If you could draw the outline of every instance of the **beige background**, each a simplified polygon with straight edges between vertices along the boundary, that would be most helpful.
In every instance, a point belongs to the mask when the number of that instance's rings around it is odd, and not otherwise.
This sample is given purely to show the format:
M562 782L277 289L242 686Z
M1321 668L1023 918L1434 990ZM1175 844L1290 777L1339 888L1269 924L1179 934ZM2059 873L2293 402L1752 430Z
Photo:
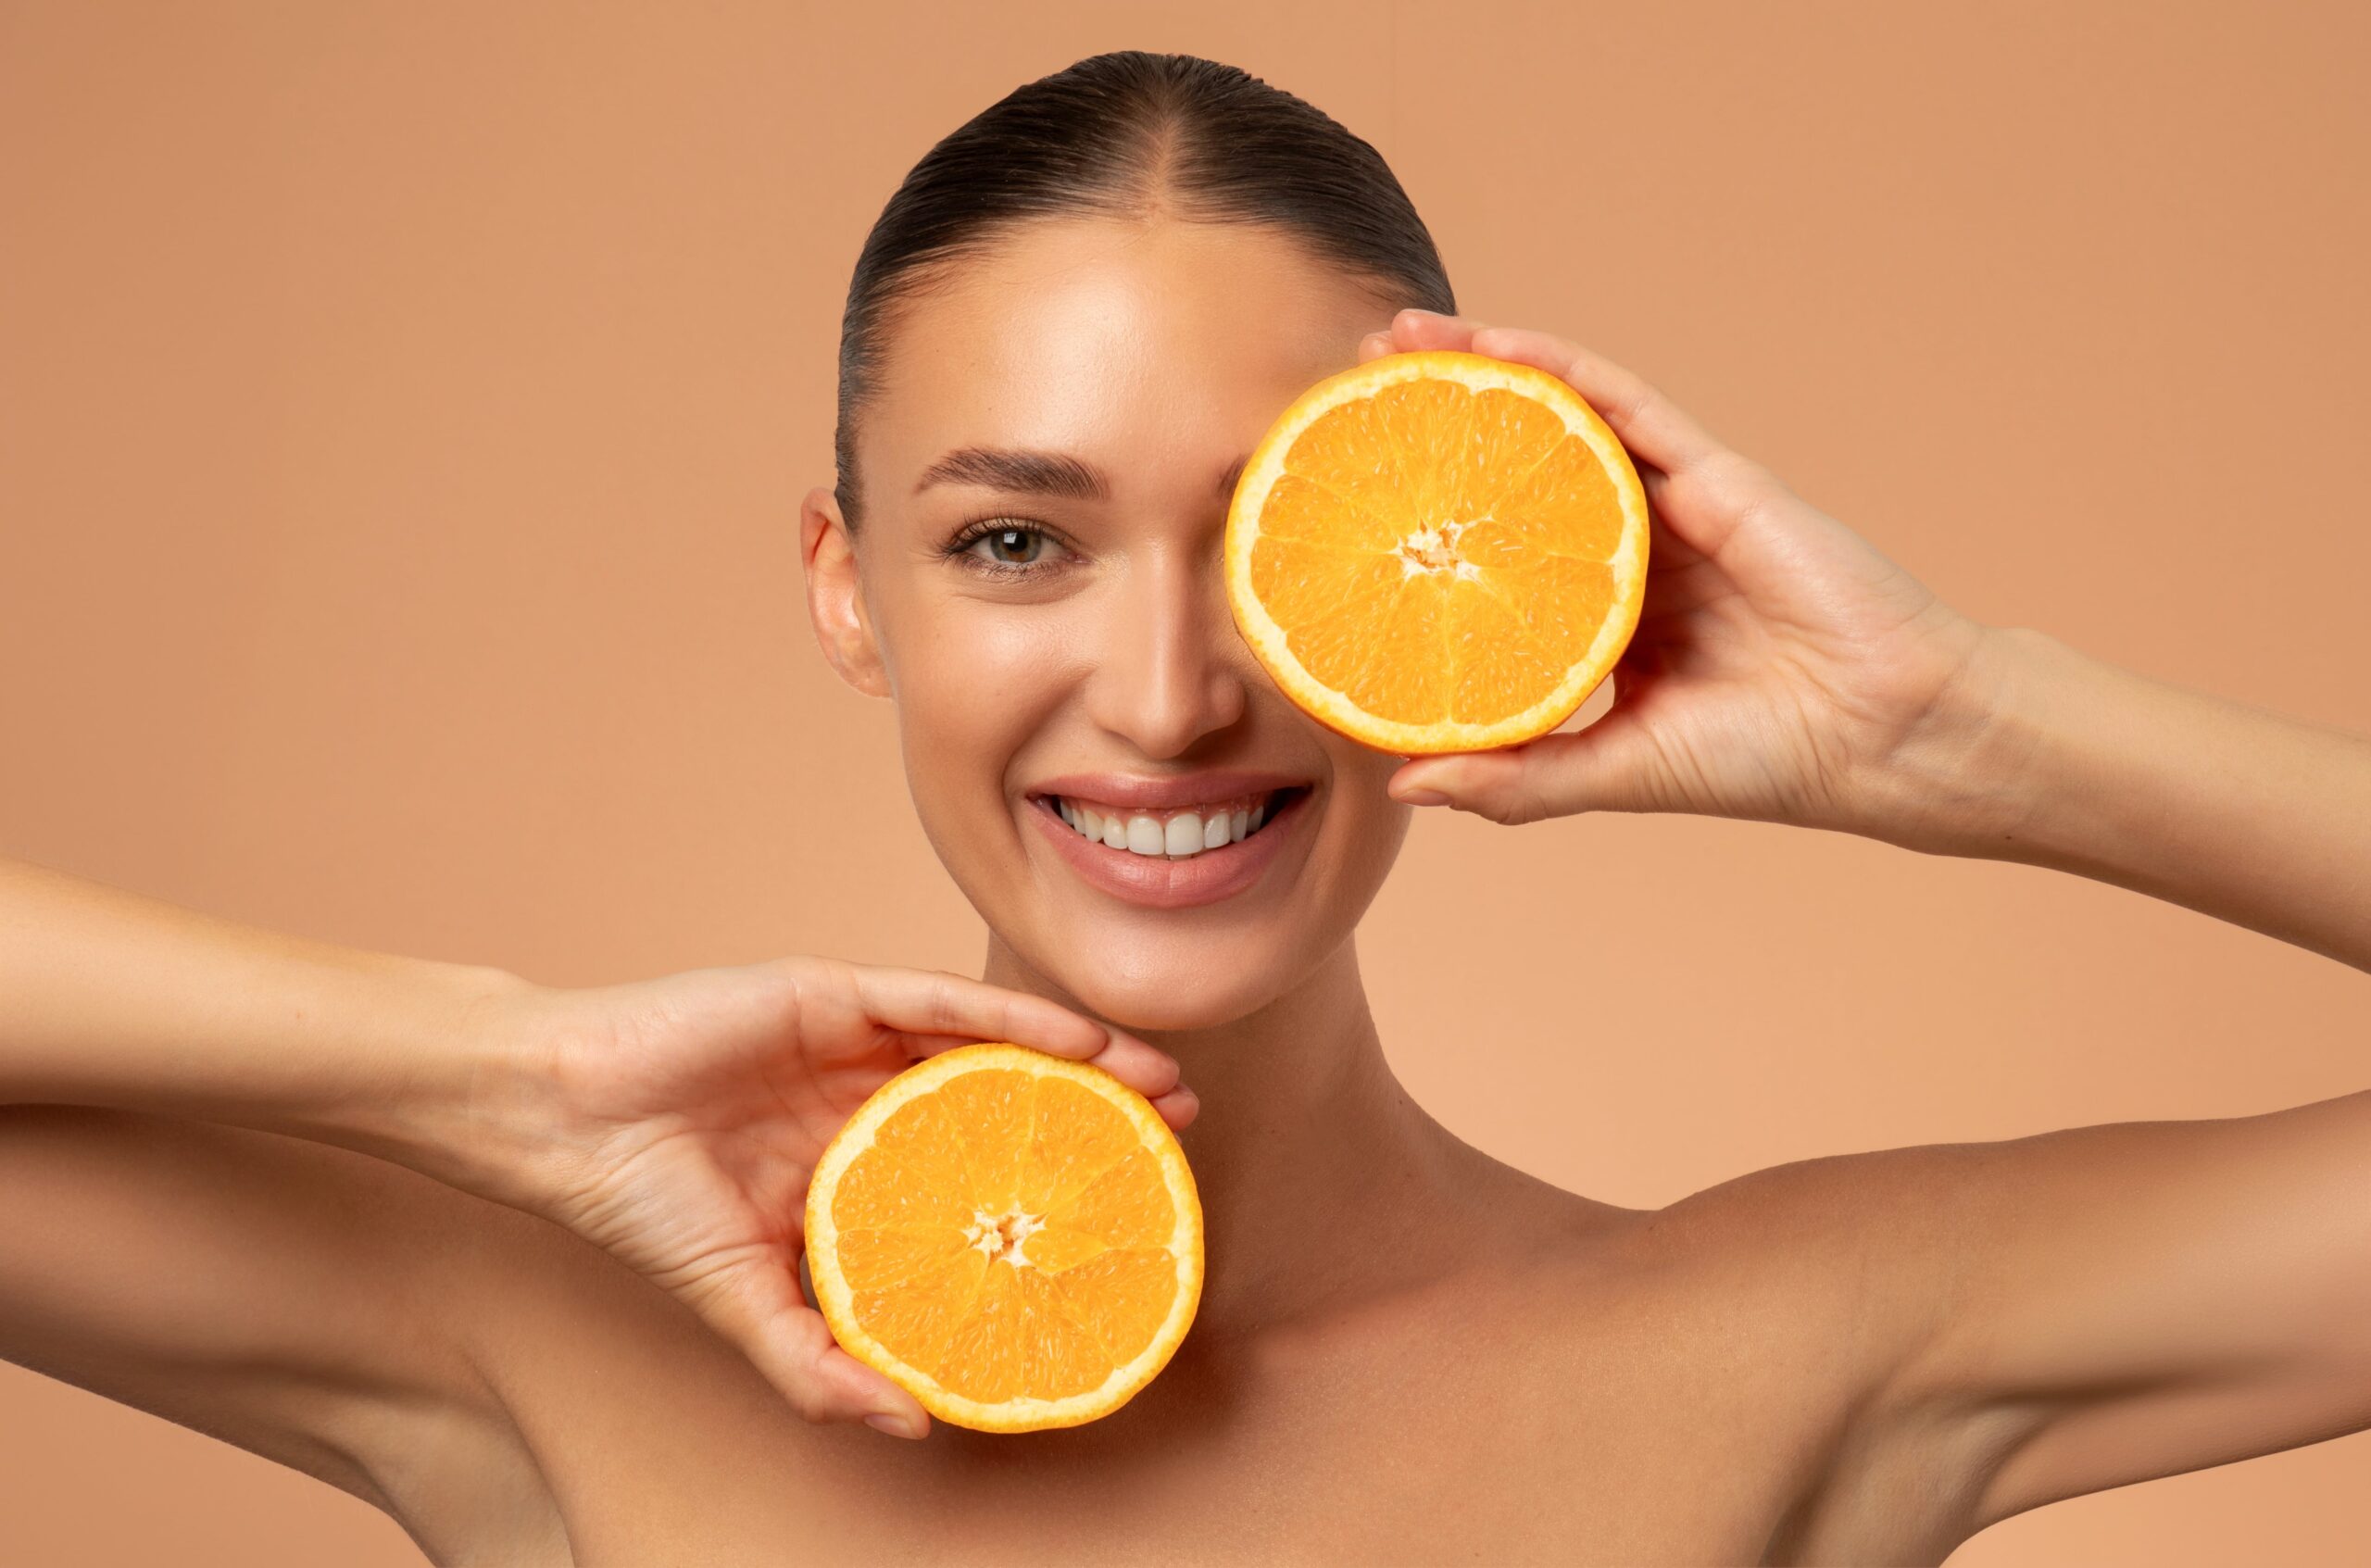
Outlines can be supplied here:
M1186 6L160 3L0 3L0 850L318 936L591 981L798 950L975 970L983 935L913 826L887 712L840 687L814 649L797 596L796 497L828 475L836 319L858 244L897 180L935 138L1019 82L1109 47L1181 49L1235 62L1325 107L1386 154L1434 228L1469 314L1570 334L1630 365L1982 620L2040 626L2093 653L2201 687L2371 730L2370 543L2353 475L2367 422L2365 21L2362 7L1207 4ZM1699 819L1598 817L1513 829L1425 816L1363 935L1392 1060L1419 1098L1462 1135L1558 1183L1623 1204L1661 1204L1752 1167L1830 1151L2015 1135L2090 1122L2248 1113L2363 1088L2371 1076L2361 973L2136 894L2026 868L1930 859L1841 835ZM0 1367L0 1559L40 1563L416 1562L400 1532L359 1503L287 1470L31 1374ZM1955 1564L2359 1562L2371 1436L2060 1504L1988 1532Z

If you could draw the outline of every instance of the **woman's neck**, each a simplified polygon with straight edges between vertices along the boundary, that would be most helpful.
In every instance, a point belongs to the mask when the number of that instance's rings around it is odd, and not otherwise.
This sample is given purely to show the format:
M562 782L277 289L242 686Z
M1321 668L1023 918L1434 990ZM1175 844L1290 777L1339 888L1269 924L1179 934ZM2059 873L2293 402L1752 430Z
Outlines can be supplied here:
M1196 1333L1208 1337L1231 1336L1344 1313L1451 1267L1478 1193L1493 1175L1512 1174L1443 1128L1409 1097L1388 1067L1367 1004L1353 942L1347 940L1298 987L1249 1016L1211 1029L1132 1032L1173 1056L1201 1102L1198 1118L1180 1134L1205 1213L1207 1273ZM985 980L1080 1006L991 935Z

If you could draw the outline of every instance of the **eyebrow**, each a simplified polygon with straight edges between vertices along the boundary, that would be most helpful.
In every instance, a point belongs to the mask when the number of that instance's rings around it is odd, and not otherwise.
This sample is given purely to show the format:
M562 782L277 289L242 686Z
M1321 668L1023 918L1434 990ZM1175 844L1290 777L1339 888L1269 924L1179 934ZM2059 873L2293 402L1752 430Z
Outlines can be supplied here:
M1112 487L1102 470L1071 454L1031 449L971 446L950 450L933 462L923 472L913 493L918 494L937 484L969 484L1012 493L1044 495L1095 501L1109 500ZM1222 499L1230 499L1249 457L1248 453L1232 462L1220 476L1215 489Z

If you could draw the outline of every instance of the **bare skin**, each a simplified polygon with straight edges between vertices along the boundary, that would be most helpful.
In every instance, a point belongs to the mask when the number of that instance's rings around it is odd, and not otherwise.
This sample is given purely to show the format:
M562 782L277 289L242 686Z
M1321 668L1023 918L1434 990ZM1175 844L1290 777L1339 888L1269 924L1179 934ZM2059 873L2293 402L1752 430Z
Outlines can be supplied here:
M1853 832L1920 852L2013 859L2119 884L2371 969L2371 742L2116 671L2035 631L1978 626L1620 368L1544 334L1401 311L1273 234L1166 221L1042 223L977 259L899 324L885 394L862 437L867 515L852 533L822 487L802 511L809 607L827 658L858 688L895 700L922 825L992 932L982 981L801 959L587 991L287 940L31 869L0 871L0 1354L315 1473L391 1512L438 1562L1935 1562L1985 1524L2054 1499L2371 1427L2371 1093L2231 1121L2100 1126L2003 1143L1863 1153L1757 1172L1652 1212L1600 1205L1512 1171L1442 1129L1392 1078L1363 997L1354 933L1422 801L1518 823L1586 809L1688 811ZM1259 673L1217 594L1226 470L1298 389L1360 358L1445 345L1540 365L1580 389L1637 458L1657 515L1650 600L1604 720L1508 752L1400 763L1306 721ZM1211 1271L1196 1327L1161 1377L1104 1422L1014 1437L948 1427L834 1346L797 1286L798 1198L822 1142L898 1065L967 1038L1008 1038L1110 1066L1179 1127L1208 1210ZM1303 782L1311 808L1257 887L1193 909L1148 909L1087 885L1050 850L1034 796L1060 773L1171 777L1251 767ZM986 444L1067 452L1104 470L1104 499L916 483L943 451ZM978 516L1023 531L947 546Z

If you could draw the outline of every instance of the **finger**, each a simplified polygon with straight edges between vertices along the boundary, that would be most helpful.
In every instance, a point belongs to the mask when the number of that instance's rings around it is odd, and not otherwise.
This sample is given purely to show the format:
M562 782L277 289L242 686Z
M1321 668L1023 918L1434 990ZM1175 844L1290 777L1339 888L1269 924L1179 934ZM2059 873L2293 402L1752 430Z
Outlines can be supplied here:
M1110 1031L1052 1000L945 972L868 965L849 965L858 1003L871 1018L892 1028L921 1035L956 1036L965 1040L1009 1040L1076 1060L1092 1057L1110 1044Z
M1608 424L1627 449L1675 478L1701 468L1727 449L1659 390L1637 374L1570 341L1522 328L1488 327L1475 334L1475 352L1548 370L1574 386Z
M1483 324L1469 318L1447 315L1424 309L1410 308L1399 311L1393 320L1392 336L1403 351L1444 349L1471 352L1474 337Z
M1397 770L1386 786L1392 798L1449 807L1510 825L1593 810L1663 810L1658 755L1634 712L1617 707L1584 730L1549 734L1520 746L1489 751L1414 759Z
M1110 1030L1110 1044L1091 1060L1149 1098L1157 1098L1181 1086L1181 1066L1173 1057L1154 1047L1119 1030Z
M949 972L866 967L857 968L859 1002L873 1019L912 1035L909 1045L918 1058L978 1040L1005 1040L1098 1065L1149 1098L1177 1086L1182 1073L1173 1058L1135 1036L1089 1020L1049 999L1009 990Z
M1173 1131L1181 1130L1194 1121L1198 1112L1199 1105L1198 1098L1190 1088L1181 1086L1168 1093L1152 1098L1152 1106Z
M1160 1049L1113 1029L1109 1045L1102 1051L1085 1056L1069 1052L1058 1053L1100 1067L1146 1098L1154 1099L1180 1085L1181 1070L1174 1059ZM968 1043L963 1038L912 1036L905 1042L917 1060Z
M804 1419L816 1424L864 1421L896 1436L920 1437L929 1432L930 1415L910 1393L837 1347L822 1316L799 1297L795 1280L771 1253L765 1260L739 1263L684 1295L703 1319L744 1353L761 1374Z
M1180 1082L1180 1068L1173 1057L1118 1031L1111 1031L1111 1044L1102 1052L1082 1059L1107 1071L1122 1082L1159 1106L1164 1096L1173 1091L1192 1095ZM901 1035L899 1043L917 1061L971 1043L962 1037Z
M1365 335L1361 341L1358 358L1361 364L1394 352L1397 348L1389 331L1378 331Z

